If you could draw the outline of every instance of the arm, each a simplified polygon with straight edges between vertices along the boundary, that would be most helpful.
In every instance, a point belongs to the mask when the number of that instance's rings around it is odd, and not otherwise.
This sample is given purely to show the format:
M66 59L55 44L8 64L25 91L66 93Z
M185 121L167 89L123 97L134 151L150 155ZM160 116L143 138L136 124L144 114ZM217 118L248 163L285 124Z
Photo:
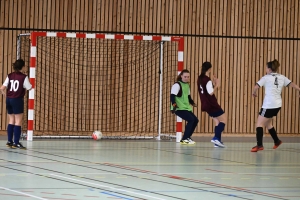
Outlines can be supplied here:
M197 107L197 106L194 102L190 95L188 95L189 102L192 106Z
M172 105L171 112L174 113L175 113L177 106L175 99L175 98L177 95L180 89L180 87L179 83L175 83L172 87L171 89L170 100Z
M213 88L209 94L212 95L215 93L215 90L216 92L219 87L220 89L220 80L213 75L213 81L212 79L213 87L212 85ZM206 87L208 92L210 91L208 87L211 87L207 85Z
M171 94L170 96L170 100L172 105L176 104L175 97L176 95L175 94Z
M292 81L290 84L291 88L292 87L300 92L300 87L294 83Z
M257 83L253 88L252 95L253 97L257 97L257 91L260 87Z
M27 90L31 90L32 88L32 86L29 80L28 76L26 76L26 77L23 84L23 88L25 88Z
M6 86L2 85L0 89L3 96L4 95L5 96L6 95L5 90L6 90Z

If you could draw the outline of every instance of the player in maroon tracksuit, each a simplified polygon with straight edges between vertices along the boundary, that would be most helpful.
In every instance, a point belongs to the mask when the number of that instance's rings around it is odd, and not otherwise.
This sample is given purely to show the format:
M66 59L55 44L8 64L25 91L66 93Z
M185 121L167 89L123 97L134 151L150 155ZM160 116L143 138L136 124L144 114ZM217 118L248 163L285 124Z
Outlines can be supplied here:
M216 98L214 94L216 90L220 87L220 80L215 77L214 76L212 81L208 76L210 74L212 66L210 62L204 62L202 65L202 69L197 81L198 90L201 101L201 110L208 113L210 117L212 117L215 123L215 135L212 139L211 142L215 144L215 147L225 147L223 143L221 141L221 135L225 127L226 122L227 118L223 110L219 104L218 103Z
M20 59L15 61L13 65L14 72L7 75L6 79L0 89L3 95L6 95L6 107L8 115L9 121L7 128L8 141L6 145L11 148L27 149L19 142L21 134L21 127L23 115L24 105L24 97L26 90L31 90L32 86L29 81L28 76L22 73L22 69L24 68L25 64L24 60Z

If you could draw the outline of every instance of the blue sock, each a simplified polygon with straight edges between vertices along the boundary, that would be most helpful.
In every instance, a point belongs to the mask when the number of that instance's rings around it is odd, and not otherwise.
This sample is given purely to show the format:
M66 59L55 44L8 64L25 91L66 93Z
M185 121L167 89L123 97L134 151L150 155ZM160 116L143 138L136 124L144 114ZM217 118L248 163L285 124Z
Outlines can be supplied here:
M21 126L16 126L15 124L14 129L14 143L17 144L18 144L20 139L21 133Z
M215 126L214 129L214 134L215 132L214 139L218 139L217 136L217 132L218 126Z
M12 124L8 124L7 128L7 132L8 140L9 142L13 142L13 137L14 129L14 125Z
M221 140L221 135L224 130L225 126L226 125L222 122L220 122L216 128L215 136L219 139L220 142Z

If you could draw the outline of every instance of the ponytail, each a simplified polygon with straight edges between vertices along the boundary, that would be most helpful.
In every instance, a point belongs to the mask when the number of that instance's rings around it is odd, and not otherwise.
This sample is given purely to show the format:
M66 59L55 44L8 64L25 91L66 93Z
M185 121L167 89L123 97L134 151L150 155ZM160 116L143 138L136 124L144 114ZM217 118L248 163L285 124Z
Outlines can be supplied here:
M181 76L185 73L191 73L186 69L184 69L184 71L183 69L177 77L176 79L177 83L178 81L182 81L182 77Z
M212 66L213 65L209 62L204 62L202 65L201 73L199 77L201 83L202 78L204 77L206 73Z

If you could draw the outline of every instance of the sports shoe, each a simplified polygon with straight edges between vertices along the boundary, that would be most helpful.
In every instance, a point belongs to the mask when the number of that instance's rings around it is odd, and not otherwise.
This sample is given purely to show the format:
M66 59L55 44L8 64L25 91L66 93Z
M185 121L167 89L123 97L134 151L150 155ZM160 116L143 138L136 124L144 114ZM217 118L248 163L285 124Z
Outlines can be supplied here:
M9 140L6 144L6 146L12 148L13 142L9 142Z
M16 149L17 148L21 149L26 150L26 146L25 148L21 143L15 144L15 142L12 146L12 148Z
M180 140L180 143L183 144L188 144L190 142L186 139L184 140Z
M194 141L190 141L187 139L183 140L180 141L180 143L183 144L191 145L196 143Z
M187 139L189 142L189 144L194 144L197 143L190 138L187 138Z
M274 143L273 149L275 149L279 147L282 143L282 141L280 139L278 142Z
M216 145L220 146L218 147L223 147L224 149L225 146L222 142L215 138L214 138L210 141Z
M254 146L251 150L251 152L255 152L264 150L264 147L262 146Z
M219 146L215 144L214 145L215 148L219 148Z

